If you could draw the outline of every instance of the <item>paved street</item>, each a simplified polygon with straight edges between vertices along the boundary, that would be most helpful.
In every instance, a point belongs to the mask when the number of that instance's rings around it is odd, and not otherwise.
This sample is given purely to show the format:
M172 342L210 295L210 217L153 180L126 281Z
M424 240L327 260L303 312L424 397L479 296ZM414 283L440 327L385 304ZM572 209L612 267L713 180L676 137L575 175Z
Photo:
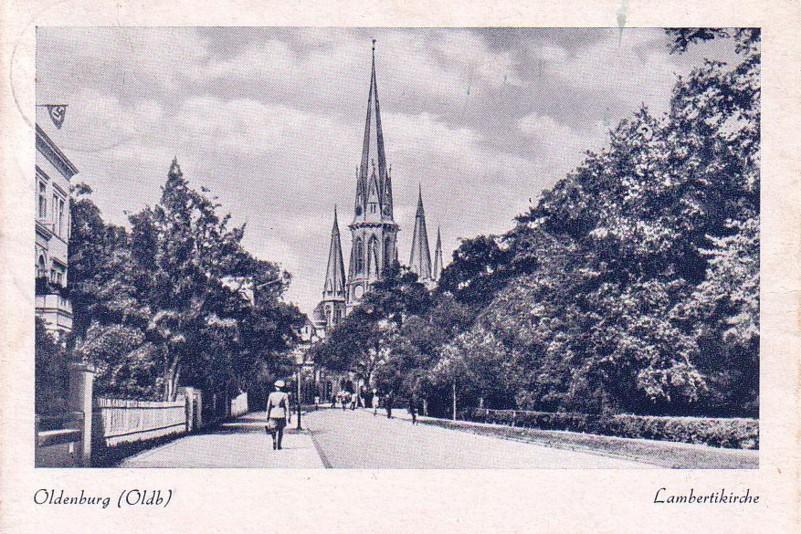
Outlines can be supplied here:
M214 432L190 435L176 440L165 445L139 453L123 461L119 466L128 468L143 467L220 467L233 468L237 467L274 468L322 468L323 464L308 432L299 434L294 431L285 432L282 451L273 451L271 439L265 432L265 420L263 412L253 412L233 421L224 424Z
M412 425L405 415L405 410L396 410L401 418L387 419L384 412L380 411L377 417L367 410L347 411L336 409L327 409L309 413L303 420L304 426L311 429L313 437L324 456L324 460L334 468L581 468L649 468L654 466L590 453L570 451L473 434L427 425Z
M566 450L478 435L427 425L412 426L404 410L397 410L397 417L390 420L381 411L377 417L367 410L347 411L336 409L322 409L303 415L303 425L307 430L301 433L292 430L284 436L284 450L272 451L270 440L264 430L264 413L255 412L223 425L214 432L183 437L167 444L138 454L123 461L121 467L176 467L369 468L650 468L645 464L591 453Z

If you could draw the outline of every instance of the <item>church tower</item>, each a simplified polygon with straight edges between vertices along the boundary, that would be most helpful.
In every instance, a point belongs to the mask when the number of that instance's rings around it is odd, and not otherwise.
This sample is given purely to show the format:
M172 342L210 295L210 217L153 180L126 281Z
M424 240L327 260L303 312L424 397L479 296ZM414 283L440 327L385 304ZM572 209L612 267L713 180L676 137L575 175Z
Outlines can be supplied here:
M346 302L348 311L359 302L371 283L381 278L384 268L392 262L397 261L397 233L400 227L395 223L391 179L391 167L387 168L380 112L375 64L375 40L373 40L372 53L372 66L361 161L356 171L356 193L353 222L348 226L351 231L352 241L346 296Z
M418 275L418 279L422 282L429 282L433 281L431 260L429 244L427 234L425 216L422 198L421 188L419 188L418 202L409 265L410 269Z
M325 281L321 301L315 310L315 328L325 331L329 330L344 318L346 310L346 283L342 251L340 235L337 217L337 211L335 206L334 211L334 220L331 235Z
M437 231L437 237L434 258L433 270L432 274L434 281L439 281L442 271L444 267L443 262L443 258L441 240L440 229L438 226Z

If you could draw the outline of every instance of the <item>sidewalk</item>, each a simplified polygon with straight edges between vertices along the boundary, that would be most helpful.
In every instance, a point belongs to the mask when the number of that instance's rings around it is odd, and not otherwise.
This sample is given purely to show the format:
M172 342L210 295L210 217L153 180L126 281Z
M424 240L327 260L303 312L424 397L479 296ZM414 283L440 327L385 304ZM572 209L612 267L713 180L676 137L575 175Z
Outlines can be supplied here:
M265 418L263 412L252 412L232 421L225 423L211 432L189 435L162 446L139 453L122 461L118 467L131 468L157 467L180 468L200 468L213 467L236 468L242 467L275 468L323 468L324 466L308 431L297 432L294 428L295 419L284 434L282 451L272 450L272 441L265 431Z

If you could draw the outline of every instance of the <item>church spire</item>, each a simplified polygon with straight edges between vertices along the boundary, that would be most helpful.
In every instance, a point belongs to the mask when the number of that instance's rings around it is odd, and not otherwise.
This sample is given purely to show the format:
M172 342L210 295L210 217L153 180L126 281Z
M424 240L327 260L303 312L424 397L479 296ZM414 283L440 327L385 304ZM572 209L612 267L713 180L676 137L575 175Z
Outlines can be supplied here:
M169 177L174 177L179 178L183 176L182 172L177 160L177 154L172 161L168 174Z
M370 161L377 158L378 168L378 195L382 209L385 202L385 182L387 174L387 170L377 85L375 61L375 39L372 39L372 62L370 86L368 96L368 104L365 125L361 163L359 169L359 182L365 190L370 177ZM367 207L363 203L360 207L357 197L356 215L358 216L365 212Z
M346 283L342 253L340 235L337 217L337 210L335 205L334 212L334 219L331 236L325 282L324 286L323 295L323 300L334 299L345 299L345 285Z
M433 269L433 273L432 273L434 281L438 281L441 275L444 266L443 261L440 229L438 225L437 232L437 237L435 249Z
M431 280L432 276L432 272L430 252L427 234L424 209L422 199L421 186L419 186L418 197L418 201L410 260L410 269L415 272L420 280Z

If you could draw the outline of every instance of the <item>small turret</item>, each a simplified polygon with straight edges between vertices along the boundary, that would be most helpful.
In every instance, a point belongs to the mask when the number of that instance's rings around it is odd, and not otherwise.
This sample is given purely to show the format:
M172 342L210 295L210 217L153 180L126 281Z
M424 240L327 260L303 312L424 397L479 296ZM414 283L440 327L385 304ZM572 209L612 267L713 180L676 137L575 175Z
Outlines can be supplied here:
M418 201L409 266L411 270L418 274L418 278L422 281L427 281L432 279L432 269L429 244L427 234L424 209L422 199L421 186L419 186L418 197Z
M339 299L344 300L345 296L345 286L346 282L342 252L340 234L338 225L336 205L334 211L334 220L331 234L325 282L323 292L323 299Z
M439 281L442 271L444 267L443 260L440 229L438 225L437 233L437 237L435 249L433 269L433 273L432 273L434 281Z

